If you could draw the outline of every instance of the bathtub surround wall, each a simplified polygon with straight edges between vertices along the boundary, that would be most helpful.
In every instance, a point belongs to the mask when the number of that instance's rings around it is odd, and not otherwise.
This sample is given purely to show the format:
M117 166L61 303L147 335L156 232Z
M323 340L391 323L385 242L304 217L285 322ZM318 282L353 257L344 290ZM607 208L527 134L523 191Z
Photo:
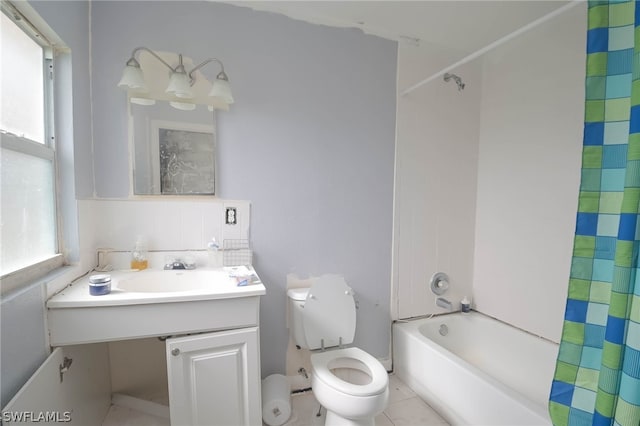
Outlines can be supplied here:
M475 301L481 311L536 334L560 342L571 259L580 176L583 122L586 30L586 2L490 53L484 61L476 226L476 240L473 277Z
M399 99L396 196L394 284L398 297L398 317L403 318L443 311L435 306L428 285L431 274L439 270L450 274L454 298L472 295L474 308L531 332L559 342L567 288L579 182L583 117L586 8L583 4L499 47L480 58L453 71L467 82L464 92L458 93L452 84L437 80ZM409 47L399 49L399 89L416 82L414 68L422 66ZM462 55L447 62L444 54L430 70L427 66L421 78L458 60ZM451 229L459 221L465 232Z
M437 272L444 272L450 277L450 289L442 296L452 302L454 309L459 309L459 302L465 296L470 297L472 292L474 232L478 151L479 114L481 91L480 66L474 61L455 71L466 83L464 91L458 91L456 85L439 79L408 95L398 98L398 127L396 181L395 232L396 250L394 264L394 273L397 296L397 318L407 318L433 313L442 313L447 311L435 305L436 295L429 290L430 278ZM419 79L412 70L432 68L453 62L451 54L435 56L436 64L427 60L433 55L417 55L415 48L403 46L400 50L399 71L399 88L403 89Z

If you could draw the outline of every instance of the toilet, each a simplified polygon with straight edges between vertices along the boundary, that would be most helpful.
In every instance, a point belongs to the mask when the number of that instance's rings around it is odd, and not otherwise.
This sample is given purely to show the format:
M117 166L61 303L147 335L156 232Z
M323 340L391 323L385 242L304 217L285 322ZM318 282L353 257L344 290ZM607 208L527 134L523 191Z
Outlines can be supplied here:
M356 308L352 290L346 283L343 277L335 275L320 276L310 288L297 288L288 290L287 294L289 303L289 327L294 343L299 347L311 350L312 387L315 397L327 410L325 425L334 426L374 426L374 418L385 409L388 399L388 376L386 370L378 360L366 352L356 347L343 347L353 342L356 324Z

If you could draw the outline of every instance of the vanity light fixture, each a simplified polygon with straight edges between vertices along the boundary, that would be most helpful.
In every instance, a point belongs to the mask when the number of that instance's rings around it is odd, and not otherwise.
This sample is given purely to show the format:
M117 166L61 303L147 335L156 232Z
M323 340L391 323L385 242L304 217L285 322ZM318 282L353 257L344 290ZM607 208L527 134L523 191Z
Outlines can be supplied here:
M188 74L190 81L194 81L194 72L212 62L217 62L220 66L221 70L216 77L208 96L219 98L228 104L233 104L234 100L232 94L228 76L224 71L224 67L221 61L215 58L209 58L193 68Z
M172 72L170 76L169 84L166 90L167 93L172 94L179 98L189 99L193 97L193 92L191 89L191 84L193 80L187 74L182 61L182 55L179 53L179 64Z
M141 51L148 52L170 70L169 83L165 92L174 99L169 102L174 108L184 110L195 110L195 103L189 101L195 97L192 88L196 79L195 72L211 62L216 62L221 68L208 94L209 97L222 102L228 106L234 102L228 77L224 70L224 64L217 58L210 58L197 65L187 72L183 63L182 54L178 55L179 61L178 65L173 67L156 53L145 47L138 47L133 50L130 58L127 62L118 86L126 90L130 90L140 94L148 93L148 90L140 64L135 55ZM140 96L131 97L131 102L142 105L153 105L156 100ZM213 105L208 105L209 109L213 111Z

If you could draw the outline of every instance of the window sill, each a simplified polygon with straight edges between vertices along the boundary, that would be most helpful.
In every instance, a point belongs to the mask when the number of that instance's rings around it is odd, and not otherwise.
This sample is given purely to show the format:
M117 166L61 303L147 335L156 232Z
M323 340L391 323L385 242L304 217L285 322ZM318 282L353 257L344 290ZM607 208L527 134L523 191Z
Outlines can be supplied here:
M62 254L56 254L39 262L14 271L11 271L1 277L0 294L5 295L5 293L14 291L40 280L45 277L53 271L62 267L64 260Z
M62 265L62 255L56 255L46 261L40 263L54 262L52 267L41 269L38 268L39 264L6 275L0 278L1 285L0 294L3 301L10 299L38 285L45 285L45 298L47 299L51 296L64 288L76 279L89 272L95 265L86 261L71 265ZM55 259L59 259L56 263Z
M64 288L79 277L89 272L91 268L82 268L78 265L65 265L51 271L45 275L35 278L31 281L18 286L9 290L2 289L2 301L4 302L19 296L26 291L28 291L34 287L45 285L46 287L45 299Z

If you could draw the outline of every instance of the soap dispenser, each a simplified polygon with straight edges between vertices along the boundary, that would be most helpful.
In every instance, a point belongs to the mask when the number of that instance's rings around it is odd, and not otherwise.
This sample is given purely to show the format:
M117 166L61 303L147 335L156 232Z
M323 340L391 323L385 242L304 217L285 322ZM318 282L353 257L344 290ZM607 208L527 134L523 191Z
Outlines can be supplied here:
M214 268L219 268L223 266L223 262L222 255L219 245L214 237L207 245L209 267Z
M141 236L137 236L133 251L132 250L131 265L131 269L142 270L146 269L148 266L148 256L147 247L145 239Z

